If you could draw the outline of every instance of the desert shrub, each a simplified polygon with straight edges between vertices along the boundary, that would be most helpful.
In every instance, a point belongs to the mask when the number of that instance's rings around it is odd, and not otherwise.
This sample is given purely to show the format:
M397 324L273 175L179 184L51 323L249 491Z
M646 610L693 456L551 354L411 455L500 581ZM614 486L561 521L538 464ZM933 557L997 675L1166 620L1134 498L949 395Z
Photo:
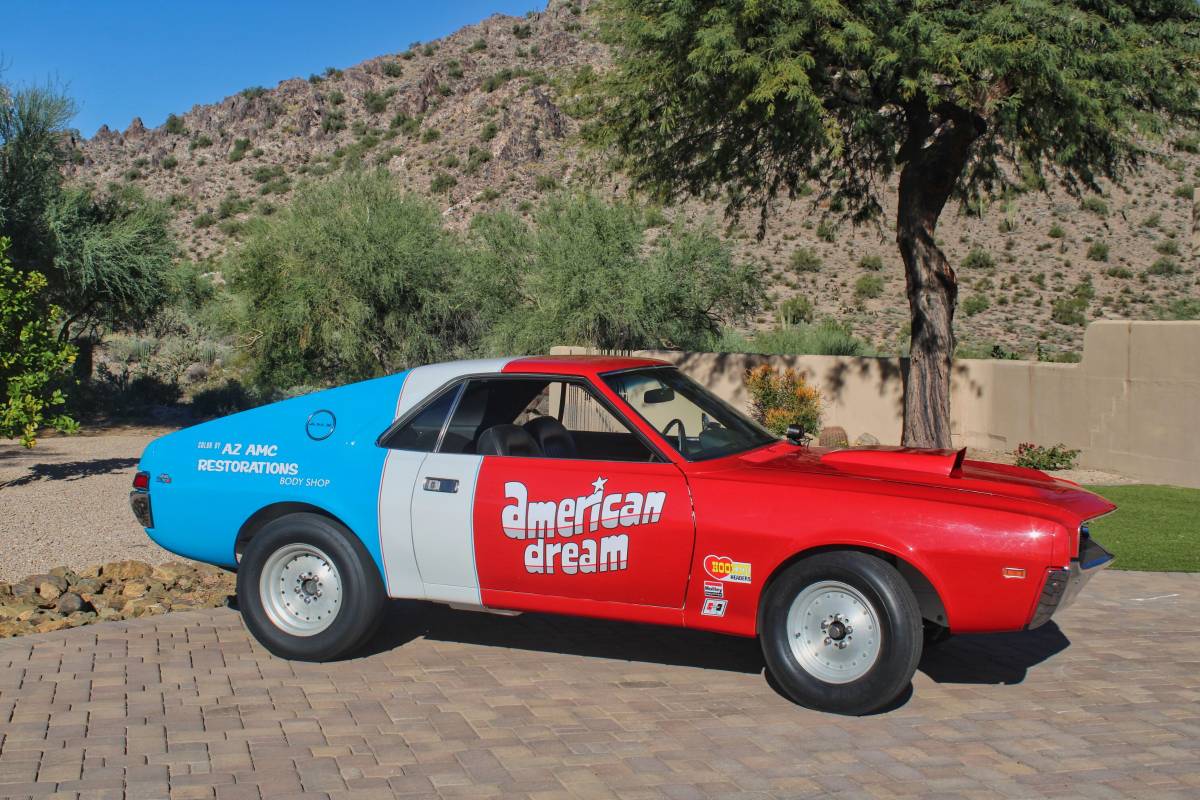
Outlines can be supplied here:
M819 272L822 265L822 260L820 256L811 249L804 247L798 247L793 252L790 261L792 269L797 272L804 273Z
M540 174L535 177L535 189L540 192L552 191L558 188L558 182L554 177L549 175Z
M1104 274L1110 277L1121 279L1129 279L1133 277L1132 271L1127 268L1119 266L1113 266L1104 270Z
M777 314L779 323L783 328L803 323L811 323L814 318L815 309L811 300L804 296L795 296L782 301L779 305Z
M1196 186L1187 182L1176 187L1174 191L1174 196L1179 199L1188 200L1192 200Z
M1059 224L1055 223L1051 227L1048 232L1048 236L1052 238L1061 239L1065 237L1066 233L1063 227Z
M444 168L451 169L457 168L461 163L458 155L454 153L450 153L443 157L440 163Z
M426 143L430 143L438 140L441 136L440 130L433 128L427 128L423 130L421 137L421 142Z
M228 161L232 163L236 163L244 158L246 153L251 148L251 141L247 138L237 138L228 156Z
M1175 149L1192 154L1196 154L1200 153L1200 135L1194 134L1188 134L1179 138L1174 141L1173 145Z
M1141 223L1143 227L1152 228L1158 228L1161 223L1161 214L1156 212L1150 215Z
M256 168L251 175L252 180L258 183L265 183L275 178L282 177L285 173L283 166L279 165L264 165Z
M487 151L471 145L468 152L468 159L465 172L469 175L474 175L479 169L484 164L491 160L491 154Z
M1106 243L1099 241L1095 241L1089 247L1087 253L1087 258L1092 261L1103 262L1108 260L1109 254L1109 247Z
M167 116L164 126L165 133L176 135L183 135L187 133L185 125L182 118L172 113Z
M883 266L883 261L882 257L876 254L872 254L861 257L858 263L859 268L870 271L875 272L882 270Z
M179 164L178 158L173 155L166 155L160 163L161 167L166 170L173 170Z
M995 261L993 257L987 250L977 247L973 247L962 261L962 266L967 269L991 269L995 267Z
M485 142L492 140L498 134L498 125L493 121L489 121L484 126L480 135L481 140Z
M524 39L528 39L532 34L532 29L530 24L514 24L512 27L512 33L515 38L523 40Z
M384 93L367 90L363 96L363 103L367 112L373 114L380 114L387 110L388 98Z
M216 223L218 219L211 213L205 212L196 216L193 220L193 227L200 229L210 227Z
M881 276L875 275L863 275L858 278L855 284L854 294L857 299L871 299L880 297L883 293L884 287L884 282Z
M345 129L346 125L345 115L344 111L334 108L330 108L323 111L321 121L321 128L324 133L333 133Z
M420 120L411 116L404 112L398 112L392 119L389 124L390 128L397 130L406 135L413 135L419 130Z
M1183 274L1184 271L1176 260L1166 256L1163 256L1156 260L1147 270L1147 274L1155 276L1164 276L1169 277Z
M264 86L253 86L242 90L240 95L249 100L254 100L262 97L266 95L268 91Z
M832 223L823 220L818 225L816 231L817 237L823 241L830 243L835 242L837 232L836 227Z
M782 437L791 425L799 425L806 434L819 432L822 413L819 392L807 384L803 376L791 369L778 370L765 364L747 371L744 382L750 397L750 408L752 416L772 433Z
M1040 470L1060 470L1074 468L1080 451L1067 448L1061 443L1048 447L1038 445L1030 443L1020 443L1014 452L1015 462L1017 466Z
M990 302L987 296L982 294L975 294L966 298L962 304L962 310L968 317L976 315L986 310L990 307Z
M457 179L450 175L445 173L438 173L432 179L430 185L430 191L436 194L445 193L457 185Z
M473 53L482 51L487 49L487 42L482 38L476 38L468 48L468 52Z
M1200 298L1178 298L1156 309L1156 316L1161 319L1172 320L1200 320Z
M403 74L403 67L398 61L390 61L384 62L381 67L382 74L390 78L400 78Z
M199 134L190 141L189 148L190 150L201 149L213 146L213 140L208 136L204 134Z
M1081 208L1102 217L1108 216L1109 211L1107 204L1102 198L1096 195L1090 195L1081 200Z
M828 318L814 324L798 323L790 326L760 331L751 336L731 331L724 331L712 340L705 349L714 352L731 352L771 355L829 355L856 356L865 354L867 350L865 343L854 335L849 326Z
M1180 248L1177 241L1173 239L1163 239L1155 244L1154 250L1163 256L1180 256Z
M240 198L236 193L231 193L222 199L218 207L217 216L221 219L227 219L238 214L247 212L252 206L252 200Z

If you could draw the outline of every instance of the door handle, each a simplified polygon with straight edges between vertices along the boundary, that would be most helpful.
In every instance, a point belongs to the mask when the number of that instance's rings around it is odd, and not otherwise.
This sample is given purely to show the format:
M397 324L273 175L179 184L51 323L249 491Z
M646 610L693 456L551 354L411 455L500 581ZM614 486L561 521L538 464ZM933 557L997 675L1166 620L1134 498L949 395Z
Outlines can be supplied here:
M425 491L445 493L457 493L459 485L459 481L455 479L431 477L425 477L423 487Z

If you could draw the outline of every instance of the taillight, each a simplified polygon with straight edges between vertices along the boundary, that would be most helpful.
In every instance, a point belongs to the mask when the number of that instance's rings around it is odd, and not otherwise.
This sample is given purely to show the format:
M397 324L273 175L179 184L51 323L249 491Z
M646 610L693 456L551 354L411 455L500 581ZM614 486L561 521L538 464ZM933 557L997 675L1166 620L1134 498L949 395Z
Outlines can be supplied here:
M130 494L130 503L134 516L143 527L148 528L154 527L149 490L150 477L148 472L140 471L135 474L133 482L133 488Z
M150 484L150 477L148 472L140 471L135 474L133 481L133 489L140 491L148 491Z

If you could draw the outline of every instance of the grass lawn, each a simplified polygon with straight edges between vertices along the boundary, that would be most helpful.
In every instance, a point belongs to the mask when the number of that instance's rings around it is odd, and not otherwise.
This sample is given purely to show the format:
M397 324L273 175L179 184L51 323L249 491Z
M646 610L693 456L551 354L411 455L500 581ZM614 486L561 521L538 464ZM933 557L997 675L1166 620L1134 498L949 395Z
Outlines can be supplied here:
M1190 572L1200 572L1200 489L1152 485L1129 485L1125 486L1092 486L1084 487L1116 503L1119 509L1107 517L1092 522L1090 528L1093 538L1116 556L1112 569Z

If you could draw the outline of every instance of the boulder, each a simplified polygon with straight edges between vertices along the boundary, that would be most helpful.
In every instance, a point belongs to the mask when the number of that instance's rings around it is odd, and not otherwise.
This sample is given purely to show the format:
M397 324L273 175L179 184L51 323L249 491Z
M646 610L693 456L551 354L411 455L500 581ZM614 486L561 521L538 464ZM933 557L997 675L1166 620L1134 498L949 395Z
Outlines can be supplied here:
M63 588L56 583L51 581L42 581L37 585L36 592L37 597L40 598L40 604L44 606L53 605L63 593Z
M56 617L35 624L34 631L38 633L46 633L65 629L71 627L71 623L64 617Z
M55 604L55 608L58 613L66 615L70 615L89 610L87 605L81 596L73 592L68 592L61 595Z
M121 595L127 598L139 598L145 596L149 589L149 584L143 581L130 581L125 583L121 590Z
M51 569L48 574L52 576L61 578L66 581L68 586L72 585L78 581L79 577L74 571L65 566L59 566Z
M0 581L0 602L3 602L7 598L12 598L12 588L10 584L6 582Z
M0 605L0 620L7 621L15 621L21 619L22 615L38 611L38 606L24 602L15 602L2 605Z
M191 576L195 574L196 570L194 566L185 562L175 561L161 564L153 568L150 577L166 585L170 585L185 576Z
M150 577L154 569L146 562L134 560L123 561L106 563L101 569L101 576L112 580L123 581Z
M879 444L879 441L876 437L869 433L864 432L857 437L854 442L855 446L860 447L875 446Z

